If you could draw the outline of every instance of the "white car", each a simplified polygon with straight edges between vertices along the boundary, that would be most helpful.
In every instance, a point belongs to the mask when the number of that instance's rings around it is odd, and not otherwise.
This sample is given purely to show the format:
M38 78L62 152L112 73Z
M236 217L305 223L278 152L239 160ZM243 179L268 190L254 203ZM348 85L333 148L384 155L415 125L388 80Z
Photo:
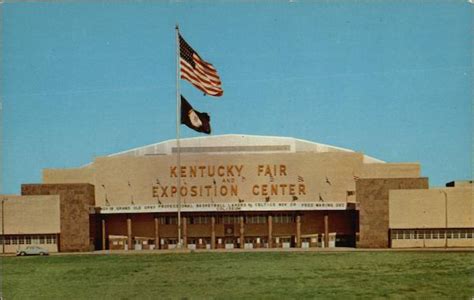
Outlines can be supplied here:
M42 248L38 246L27 246L26 248L21 250L17 250L17 256L36 255L49 255L49 253L47 249Z

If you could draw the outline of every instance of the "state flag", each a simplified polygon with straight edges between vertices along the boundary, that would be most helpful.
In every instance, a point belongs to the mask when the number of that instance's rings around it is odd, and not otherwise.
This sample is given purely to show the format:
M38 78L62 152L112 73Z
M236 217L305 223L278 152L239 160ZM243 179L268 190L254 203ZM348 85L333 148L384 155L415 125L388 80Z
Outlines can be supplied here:
M194 109L181 94L181 123L192 129L196 131L205 133L210 135L211 131L210 122L210 117L207 113L203 112L199 112Z

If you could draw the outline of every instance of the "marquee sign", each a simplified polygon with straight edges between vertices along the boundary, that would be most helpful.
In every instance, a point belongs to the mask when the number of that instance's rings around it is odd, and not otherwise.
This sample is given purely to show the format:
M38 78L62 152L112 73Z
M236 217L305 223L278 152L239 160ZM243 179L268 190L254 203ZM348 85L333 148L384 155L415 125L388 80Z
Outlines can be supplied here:
M208 184L198 184L182 185L178 191L177 183L169 184L161 184L159 181L152 186L152 196L155 198L171 198L176 197L178 193L182 197L194 198L213 197L241 196L242 188L238 182L244 182L245 178L244 174L246 170L243 164L230 164L204 165L194 164L192 165L184 165L178 170L177 166L170 166L168 175L170 179L175 180L179 177L184 181L188 179L211 179ZM266 197L271 196L303 196L307 194L305 182L302 176L297 176L298 182L275 182L279 179L289 178L287 165L283 164L259 164L253 171L253 176L269 178L269 182L262 184L254 184L248 188L247 193L251 193L254 196Z
M181 209L182 212L228 212L251 211L289 211L334 210L345 210L349 208L346 202L275 202L273 203L204 203L182 204ZM118 206L104 206L100 207L100 214L106 214L135 213L164 213L177 212L178 204L155 204L153 205L140 205Z
M304 203L309 203L310 209L335 209L331 202L347 202L349 194L346 192L356 190L351 167L356 161L354 157L345 156L337 160L341 166L333 167L325 156L317 156L306 153L298 154L254 154L192 155L183 155L180 165L176 165L175 158L167 156L153 156L102 158L96 161L95 191L97 207L104 207L104 211L134 211L134 206L139 211L145 211L145 207L149 207L150 211L172 211L177 208L170 208L166 205L177 203L179 197L183 204L189 204L190 210L199 211L204 204L198 206L192 203L208 203L206 209L219 210L253 210L261 208L256 203L263 203L263 209L294 209L305 209ZM230 206L224 203L235 203ZM111 207L121 207L112 210ZM276 208L272 204L281 206Z

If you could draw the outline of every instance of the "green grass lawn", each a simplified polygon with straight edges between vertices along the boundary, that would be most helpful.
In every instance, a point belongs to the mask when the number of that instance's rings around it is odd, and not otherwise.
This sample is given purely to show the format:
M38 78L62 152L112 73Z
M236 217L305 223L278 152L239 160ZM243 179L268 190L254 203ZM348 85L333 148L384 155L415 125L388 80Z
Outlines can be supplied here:
M44 257L2 257L2 273L3 295L5 299L29 299L33 298L56 299L81 299L178 298L182 299L223 298L294 298L382 298L471 299L473 292L474 253L460 252L362 252L340 253L296 252L236 252L230 253L193 253L149 255L68 255Z

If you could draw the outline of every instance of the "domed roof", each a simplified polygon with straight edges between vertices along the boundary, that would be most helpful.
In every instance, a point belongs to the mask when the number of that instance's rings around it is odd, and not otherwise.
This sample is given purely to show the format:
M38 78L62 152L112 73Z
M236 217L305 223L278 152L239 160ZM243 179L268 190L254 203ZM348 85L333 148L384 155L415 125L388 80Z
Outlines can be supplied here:
M221 135L198 137L180 139L180 152L183 154L196 154L200 153L204 154L238 154L261 153L287 153L310 152L320 153L327 152L355 152L355 151L339 147L289 137L263 136L232 134ZM128 150L109 155L109 157L116 156L135 156L158 155L169 155L177 152L177 144L175 139L165 141ZM365 155L364 156L364 163L384 163L384 161Z

